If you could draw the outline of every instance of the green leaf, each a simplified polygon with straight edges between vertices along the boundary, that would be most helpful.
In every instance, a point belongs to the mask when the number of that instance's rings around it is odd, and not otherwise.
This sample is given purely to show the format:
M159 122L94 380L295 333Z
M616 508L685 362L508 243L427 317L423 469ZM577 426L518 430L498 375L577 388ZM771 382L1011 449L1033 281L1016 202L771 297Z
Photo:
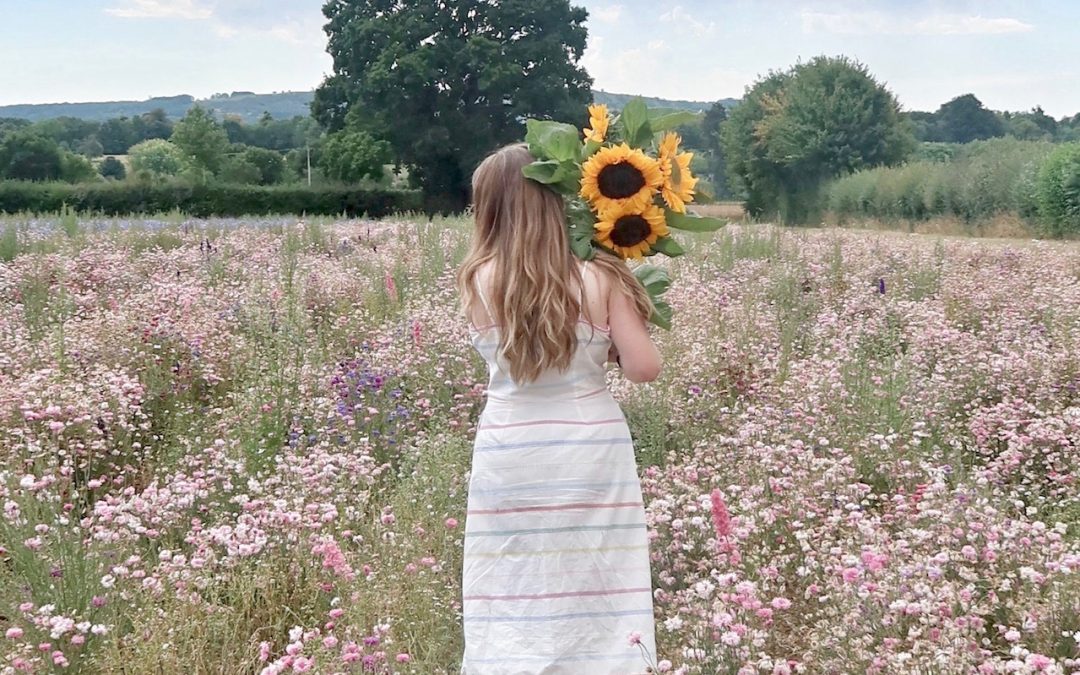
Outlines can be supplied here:
M592 242L594 231L595 218L589 208L579 199L572 199L567 201L567 231L570 241L571 249L576 256L584 260L590 260L595 256L596 252Z
M659 297L670 287L670 278L666 270L650 265L641 265L632 272L645 289L648 294L653 305L653 311L649 319L653 323L665 329L671 329L672 308Z
M669 209L665 209L665 217L668 226L672 228L696 232L711 232L720 229L726 225L726 221L717 218L698 216L690 214L679 214Z
M559 162L551 160L546 160L542 161L536 161L523 167L522 172L526 177L544 184L549 184L557 182L561 179L555 175L559 172L560 166Z
M685 253L684 249L679 245L677 241L670 237L662 237L651 247L656 251L664 254L670 257L674 257L682 255Z
M653 299L653 312L649 320L654 324L666 330L670 331L673 311L669 304L661 300Z
M577 193L580 187L580 167L574 161L566 161L544 160L534 162L522 168L522 172L525 177L550 186L555 189L568 195L573 195Z
M559 179L557 186L560 190L569 196L577 195L580 189L581 183L581 167L576 161L570 160L565 160L560 163Z
M666 112L661 110L658 111L650 111L649 122L652 131L656 133L670 130L682 125L694 122L701 116L699 113L688 111Z
M573 253L579 258L583 260L590 260L595 257L596 251L592 243L591 237L583 237L575 235L570 237L570 245Z
M657 298L669 288L671 281L667 271L659 267L651 265L643 265L636 268L633 272L634 275L651 296Z
M624 141L634 148L643 148L651 142L653 134L649 121L648 110L642 99L636 98L628 102L620 114L619 121L622 127Z
M695 201L701 203L715 201L715 197L709 192L701 188L699 181L698 186L695 186Z
M525 139L533 156L541 159L579 162L582 148L578 129L573 125L546 120L527 119L526 123L527 131Z

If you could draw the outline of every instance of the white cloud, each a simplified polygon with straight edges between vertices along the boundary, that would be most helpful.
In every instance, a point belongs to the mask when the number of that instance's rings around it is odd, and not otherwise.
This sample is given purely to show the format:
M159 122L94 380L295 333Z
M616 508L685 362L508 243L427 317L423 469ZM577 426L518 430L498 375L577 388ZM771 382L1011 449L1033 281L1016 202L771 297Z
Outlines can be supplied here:
M593 34L589 38L582 64L594 78L596 88L612 92L704 101L741 96L745 85L753 80L754 73L740 72L717 67L685 69L672 67L672 46L662 39L649 40L645 45L628 48L622 46L620 41Z
M1014 18L992 18L977 16L947 15L939 15L915 23L916 32L924 34L997 34L1023 32L1029 32L1034 30L1034 26Z
M246 36L264 37L297 46L317 46L322 50L325 46L325 36L322 30L323 19L316 0L304 0L300 3L293 0L120 0L121 4L104 9L106 13L119 18L130 19L204 20L216 36L225 39Z
M109 7L104 10L107 14L123 18L156 18L198 20L210 19L213 15L213 9L198 4L195 0L125 0L120 6Z
M895 34L904 35L979 35L1027 32L1034 30L1033 25L1014 18L1005 17L993 18L974 15L939 13L919 19L905 19L882 12L873 11L857 12L827 12L803 10L801 16L803 33L829 33L845 35Z
M614 4L614 5L598 7L589 11L590 18L594 18L605 23L615 23L621 18L624 7L620 4Z
M664 13L659 17L661 22L672 22L688 28L698 36L710 35L714 33L717 25L712 21L706 22L696 19L693 14L689 13L680 5L675 5L671 9Z
M278 40L299 46L316 44L323 48L326 43L326 37L323 31L321 22L292 21L277 25L265 30L266 34Z

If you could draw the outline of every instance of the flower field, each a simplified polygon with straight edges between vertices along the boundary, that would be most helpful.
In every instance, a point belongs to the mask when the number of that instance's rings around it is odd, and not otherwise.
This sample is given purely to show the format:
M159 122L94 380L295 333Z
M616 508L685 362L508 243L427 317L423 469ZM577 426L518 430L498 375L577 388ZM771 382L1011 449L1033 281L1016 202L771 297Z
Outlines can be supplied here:
M452 271L466 249L469 224L461 219L427 221L80 221L69 214L55 221L0 220L0 673L457 673L460 654L460 567L472 427L483 404L485 373L457 313ZM650 529L660 671L679 673L1080 673L1080 246L734 225L713 234L686 238L688 255L660 263L671 270L675 331L656 333L667 365L659 381L639 386L609 375L634 434Z

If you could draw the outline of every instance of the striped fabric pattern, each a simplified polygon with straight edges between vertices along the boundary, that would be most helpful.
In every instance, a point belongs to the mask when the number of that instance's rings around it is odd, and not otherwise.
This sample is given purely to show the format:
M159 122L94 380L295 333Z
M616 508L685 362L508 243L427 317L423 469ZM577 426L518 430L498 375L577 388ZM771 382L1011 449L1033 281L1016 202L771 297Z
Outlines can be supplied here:
M477 427L466 517L462 600L465 643L461 675L635 675L647 672L642 647L655 656L654 618L645 515L631 439L622 411L607 389L603 366L611 341L605 329L583 322L578 324L579 346L568 371L544 375L537 382L519 386L512 382L497 353L497 327L473 331L473 344L490 366L488 400ZM629 644L630 633L641 634L641 647Z

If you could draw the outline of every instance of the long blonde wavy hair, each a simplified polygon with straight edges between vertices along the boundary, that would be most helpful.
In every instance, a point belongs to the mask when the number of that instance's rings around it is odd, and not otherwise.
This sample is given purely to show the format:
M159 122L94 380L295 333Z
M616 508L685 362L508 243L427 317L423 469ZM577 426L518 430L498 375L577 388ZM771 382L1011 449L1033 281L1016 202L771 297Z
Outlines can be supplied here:
M518 383L532 382L546 369L566 370L577 346L576 325L583 311L590 318L579 300L584 281L578 258L571 251L565 228L565 207L561 195L523 176L522 168L534 160L524 143L504 146L487 157L474 172L472 179L472 204L475 226L471 248L458 271L457 281L465 315L470 317L477 297L478 271L488 262L494 263L487 297L492 320L499 329L499 351L508 364L511 378ZM592 262L612 281L612 292L626 292L643 318L647 318L653 309L648 294L622 261L611 254L599 253Z

